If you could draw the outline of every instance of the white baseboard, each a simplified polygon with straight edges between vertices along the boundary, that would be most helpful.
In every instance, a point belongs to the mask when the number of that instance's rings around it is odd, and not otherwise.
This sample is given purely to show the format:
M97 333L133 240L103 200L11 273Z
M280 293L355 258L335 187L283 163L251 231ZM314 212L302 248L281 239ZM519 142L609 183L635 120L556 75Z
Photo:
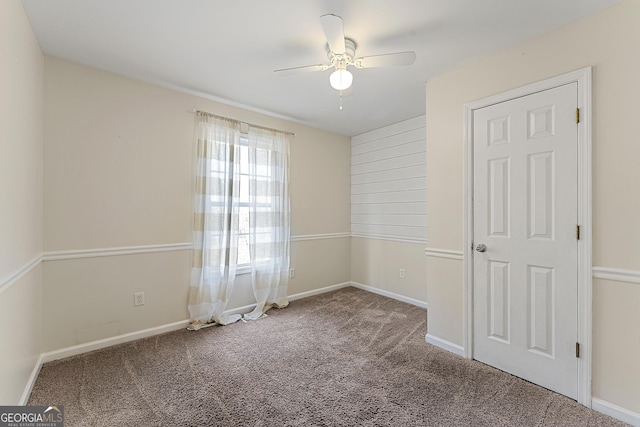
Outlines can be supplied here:
M30 376L28 380L22 395L17 405L25 406L27 404L28 400L41 368L43 363L43 355L41 354L38 358Z
M188 320L177 322L143 330L104 339L81 344L49 352L43 353L39 356L28 380L18 405L26 405L41 368L44 363L77 355L123 343L160 334L184 328L190 324Z
M43 364L49 362L101 349L128 342L185 328L189 325L189 320L185 320L176 322L99 340L81 344L41 354L37 360L20 399L19 405L26 405L38 375ZM351 282L347 282L311 291L299 293L289 296L290 301L295 300L328 292L350 286ZM255 306L255 304L235 308L225 311L226 314L245 313L250 312Z
M461 346L435 336L428 334L425 337L426 342L430 344L434 345L442 349L446 350L459 356L464 357L464 348Z
M427 308L427 302L416 299L398 294L367 285L362 284L357 282L350 282L350 286L383 296L401 301L410 304L423 308Z
M350 281L340 284L328 286L323 288L317 289L310 291L290 295L286 298L290 301L293 301L308 297L325 293L340 289L351 285ZM235 314L243 314L250 313L255 307L256 303L247 305L226 310L225 310L224 314L228 315Z
M640 413L634 412L611 403L594 397L592 400L592 409L599 412L612 417L636 427L640 427Z
M42 354L38 362L41 364L109 347L115 345L153 336L185 328L189 325L189 320L185 320L176 322L120 335L69 347ZM290 301L324 293L350 286L350 282L347 282L311 291L295 294L288 297ZM247 313L254 309L255 304L230 309L225 311L225 314ZM35 376L37 376L37 372L34 367Z
M185 328L190 324L188 320L181 321L150 328L103 339L81 344L41 354L42 363L45 363L60 359L69 357L105 348L115 345L153 336Z
M288 296L288 301L293 301L313 296L318 295L340 289L351 286L351 282L345 282L338 284L329 286L322 288L304 292L299 293Z

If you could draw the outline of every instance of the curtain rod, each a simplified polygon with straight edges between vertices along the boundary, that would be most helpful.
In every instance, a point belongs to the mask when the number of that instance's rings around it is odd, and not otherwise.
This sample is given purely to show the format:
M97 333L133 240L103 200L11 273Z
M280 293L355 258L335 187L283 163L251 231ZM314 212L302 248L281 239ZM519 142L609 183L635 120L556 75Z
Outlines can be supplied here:
M242 122L235 119L230 118L223 116L218 115L201 110L194 109L190 111L193 113L201 113L209 116L218 118L222 119L235 121L242 124L243 123L249 125L249 126L266 130L280 132L288 135L295 136L295 133L291 132L263 126L251 123Z

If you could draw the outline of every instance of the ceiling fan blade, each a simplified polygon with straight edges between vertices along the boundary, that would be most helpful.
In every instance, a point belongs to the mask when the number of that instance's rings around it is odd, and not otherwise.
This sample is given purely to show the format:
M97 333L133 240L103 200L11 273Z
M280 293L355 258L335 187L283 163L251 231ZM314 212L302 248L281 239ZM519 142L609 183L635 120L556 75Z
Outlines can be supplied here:
M390 66L402 66L414 64L416 57L415 52L411 51L402 52L362 57L354 59L353 63L358 68L368 68Z
M327 14L320 17L322 26L330 49L334 54L344 54L346 49L345 46L345 39L342 18L336 15L331 14Z
M327 70L330 66L325 64L319 64L315 65L311 65L298 67L289 68L274 70L274 72L281 76L287 76L306 72L310 72L323 71Z

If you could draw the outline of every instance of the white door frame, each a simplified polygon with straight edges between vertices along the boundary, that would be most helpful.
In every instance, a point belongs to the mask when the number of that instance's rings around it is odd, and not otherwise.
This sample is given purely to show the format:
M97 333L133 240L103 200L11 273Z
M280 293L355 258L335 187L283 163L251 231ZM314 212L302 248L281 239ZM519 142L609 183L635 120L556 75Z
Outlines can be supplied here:
M581 126L578 126L578 225L580 225L580 240L578 240L578 341L580 345L580 356L578 360L578 402L591 408L592 348L591 344L592 330L592 164L591 99L592 95L591 82L592 67L582 69L465 104L464 109L465 178L464 238L464 334L463 338L464 356L469 359L473 359L473 288L474 284L473 261L473 193L474 189L473 140L473 116L474 110L574 82L578 83L578 104Z

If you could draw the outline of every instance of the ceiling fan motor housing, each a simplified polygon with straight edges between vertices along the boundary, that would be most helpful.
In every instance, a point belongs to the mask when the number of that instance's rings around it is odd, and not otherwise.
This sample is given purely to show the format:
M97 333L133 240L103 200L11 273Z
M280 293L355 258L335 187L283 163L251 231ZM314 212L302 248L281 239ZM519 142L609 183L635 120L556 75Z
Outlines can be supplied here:
M327 43L327 56L333 66L337 69L346 69L346 66L350 65L354 63L356 45L353 39L345 38L345 52L340 54L341 53L336 53L331 50Z

